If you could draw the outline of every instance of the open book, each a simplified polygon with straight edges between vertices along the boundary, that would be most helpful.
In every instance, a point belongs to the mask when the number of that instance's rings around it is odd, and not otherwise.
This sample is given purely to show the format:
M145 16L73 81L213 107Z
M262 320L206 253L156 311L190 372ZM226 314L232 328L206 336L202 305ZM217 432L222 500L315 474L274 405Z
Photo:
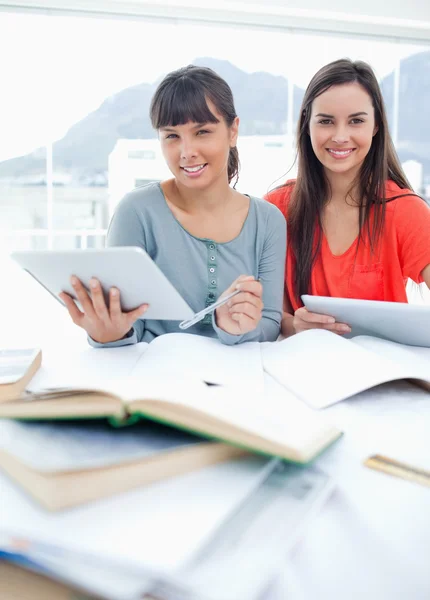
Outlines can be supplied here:
M96 360L87 372L82 367L64 366L72 373L49 377L42 366L40 377L36 378L33 392L0 404L0 418L41 419L108 418L112 423L121 424L146 418L255 451L301 463L309 461L340 436L340 432L307 409L282 387L279 394L265 391L260 344L246 343L231 347L223 345L217 340L188 334L167 334L156 339L140 351L132 352L132 367L128 373L120 369L122 377L109 381L106 370L112 351L103 349L89 351L87 356ZM114 349L115 356L122 349Z
M244 454L243 450L226 444L214 442L149 421L142 421L128 428L114 429L104 421L30 422L3 420L0 424L0 468L27 491L31 496L49 510L63 509L128 490L160 480L185 473Z
M302 332L265 348L262 352L264 370L272 376L285 388L312 408L323 408L329 406L360 392L386 382L404 379L409 379L430 390L430 348L408 346L370 336L359 336L347 339L326 330L314 329Z
M40 367L42 360L42 355L41 350L33 348L27 349L18 349L10 348L10 349L0 349L0 402L17 396L22 393L26 386Z
M285 393L276 398L253 393L249 390L225 386L208 386L197 379L145 380L131 377L124 381L107 381L97 389L79 388L61 388L33 394L21 399L17 399L0 404L0 418L29 419L66 419L106 417L116 425L132 423L144 418L230 443L243 448L301 463L307 463L340 436L340 431L320 419L310 411L304 412L298 408L295 398Z

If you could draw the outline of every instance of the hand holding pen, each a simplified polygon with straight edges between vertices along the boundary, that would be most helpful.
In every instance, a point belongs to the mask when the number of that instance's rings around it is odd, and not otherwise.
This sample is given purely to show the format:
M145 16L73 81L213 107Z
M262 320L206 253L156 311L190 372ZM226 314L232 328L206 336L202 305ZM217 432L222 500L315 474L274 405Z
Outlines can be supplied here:
M179 324L179 328L183 330L187 329L202 320L205 315L215 311L217 326L227 332L236 335L246 333L256 328L261 318L263 305L261 298L262 294L262 284L252 276L242 275L234 281L232 285L210 306L197 313L189 320L183 321Z
M262 301L263 288L261 283L252 276L240 275L232 284L220 297L220 299L224 298L234 292L238 292L233 296L224 304L215 309L215 317L217 326L228 333L235 335L241 335L254 330L258 325L262 317L263 302Z

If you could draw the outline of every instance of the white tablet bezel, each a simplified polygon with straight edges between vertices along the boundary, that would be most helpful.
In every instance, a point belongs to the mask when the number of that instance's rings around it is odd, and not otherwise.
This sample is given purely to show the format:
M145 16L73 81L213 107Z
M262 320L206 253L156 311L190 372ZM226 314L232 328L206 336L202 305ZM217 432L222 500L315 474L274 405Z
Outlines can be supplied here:
M337 321L348 324L352 330L349 337L359 335L371 335L409 345L417 346L430 347L430 306L416 305L403 303L319 296L303 295L302 300L307 309L312 312L333 316Z
M102 249L27 251L12 252L11 257L57 299L63 304L58 294L64 291L75 297L69 278L75 274L88 290L90 278L95 277L101 282L106 299L108 291L113 285L120 290L123 311L129 311L144 303L149 303L148 311L140 318L163 320L182 320L192 318L194 312L159 268L141 247L111 247Z

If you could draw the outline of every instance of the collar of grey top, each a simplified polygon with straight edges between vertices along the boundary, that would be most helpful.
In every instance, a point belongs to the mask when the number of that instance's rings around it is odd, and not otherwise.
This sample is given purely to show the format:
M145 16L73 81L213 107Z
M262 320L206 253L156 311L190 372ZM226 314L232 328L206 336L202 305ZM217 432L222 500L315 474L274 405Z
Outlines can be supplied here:
M200 241L207 242L214 242L218 246L225 246L229 244L238 240L241 236L248 222L252 217L255 210L255 198L247 194L243 194L248 197L250 201L249 205L249 209L246 217L244 221L241 229L237 236L230 240L226 242L218 242L214 240L207 238L201 238L190 233L177 219L169 207L164 193L161 186L161 182L156 182L157 188L163 200L163 204L170 217L186 234L195 239Z

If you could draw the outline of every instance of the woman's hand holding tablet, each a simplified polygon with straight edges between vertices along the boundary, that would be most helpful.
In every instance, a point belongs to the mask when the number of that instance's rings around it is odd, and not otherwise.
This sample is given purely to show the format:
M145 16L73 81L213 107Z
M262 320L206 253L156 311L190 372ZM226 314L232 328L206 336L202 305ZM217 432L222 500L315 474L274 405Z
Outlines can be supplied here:
M294 312L293 323L296 334L297 333L310 329L318 328L319 329L325 329L341 335L352 332L348 324L336 322L335 318L328 315L311 312L305 307L300 307Z
M117 322L114 329L120 339L129 332L132 323L144 315L145 319L181 320L191 318L194 312L146 252L139 247L109 247L111 248L61 251L24 251L12 253L12 257L50 293L66 306L75 322L86 329L88 324L94 333L95 321L105 322L102 333L99 322L96 328L101 339L113 335L112 318ZM76 277L77 283L71 285L71 276ZM90 285L94 280L96 287Z
M90 294L76 276L72 276L70 281L81 307L81 311L70 295L63 291L58 295L64 303L74 323L85 330L92 339L99 343L108 343L123 339L131 329L134 322L144 314L148 308L148 304L142 304L137 308L128 312L123 312L121 308L120 291L115 287L110 287L107 305L100 282L95 278L90 279Z

